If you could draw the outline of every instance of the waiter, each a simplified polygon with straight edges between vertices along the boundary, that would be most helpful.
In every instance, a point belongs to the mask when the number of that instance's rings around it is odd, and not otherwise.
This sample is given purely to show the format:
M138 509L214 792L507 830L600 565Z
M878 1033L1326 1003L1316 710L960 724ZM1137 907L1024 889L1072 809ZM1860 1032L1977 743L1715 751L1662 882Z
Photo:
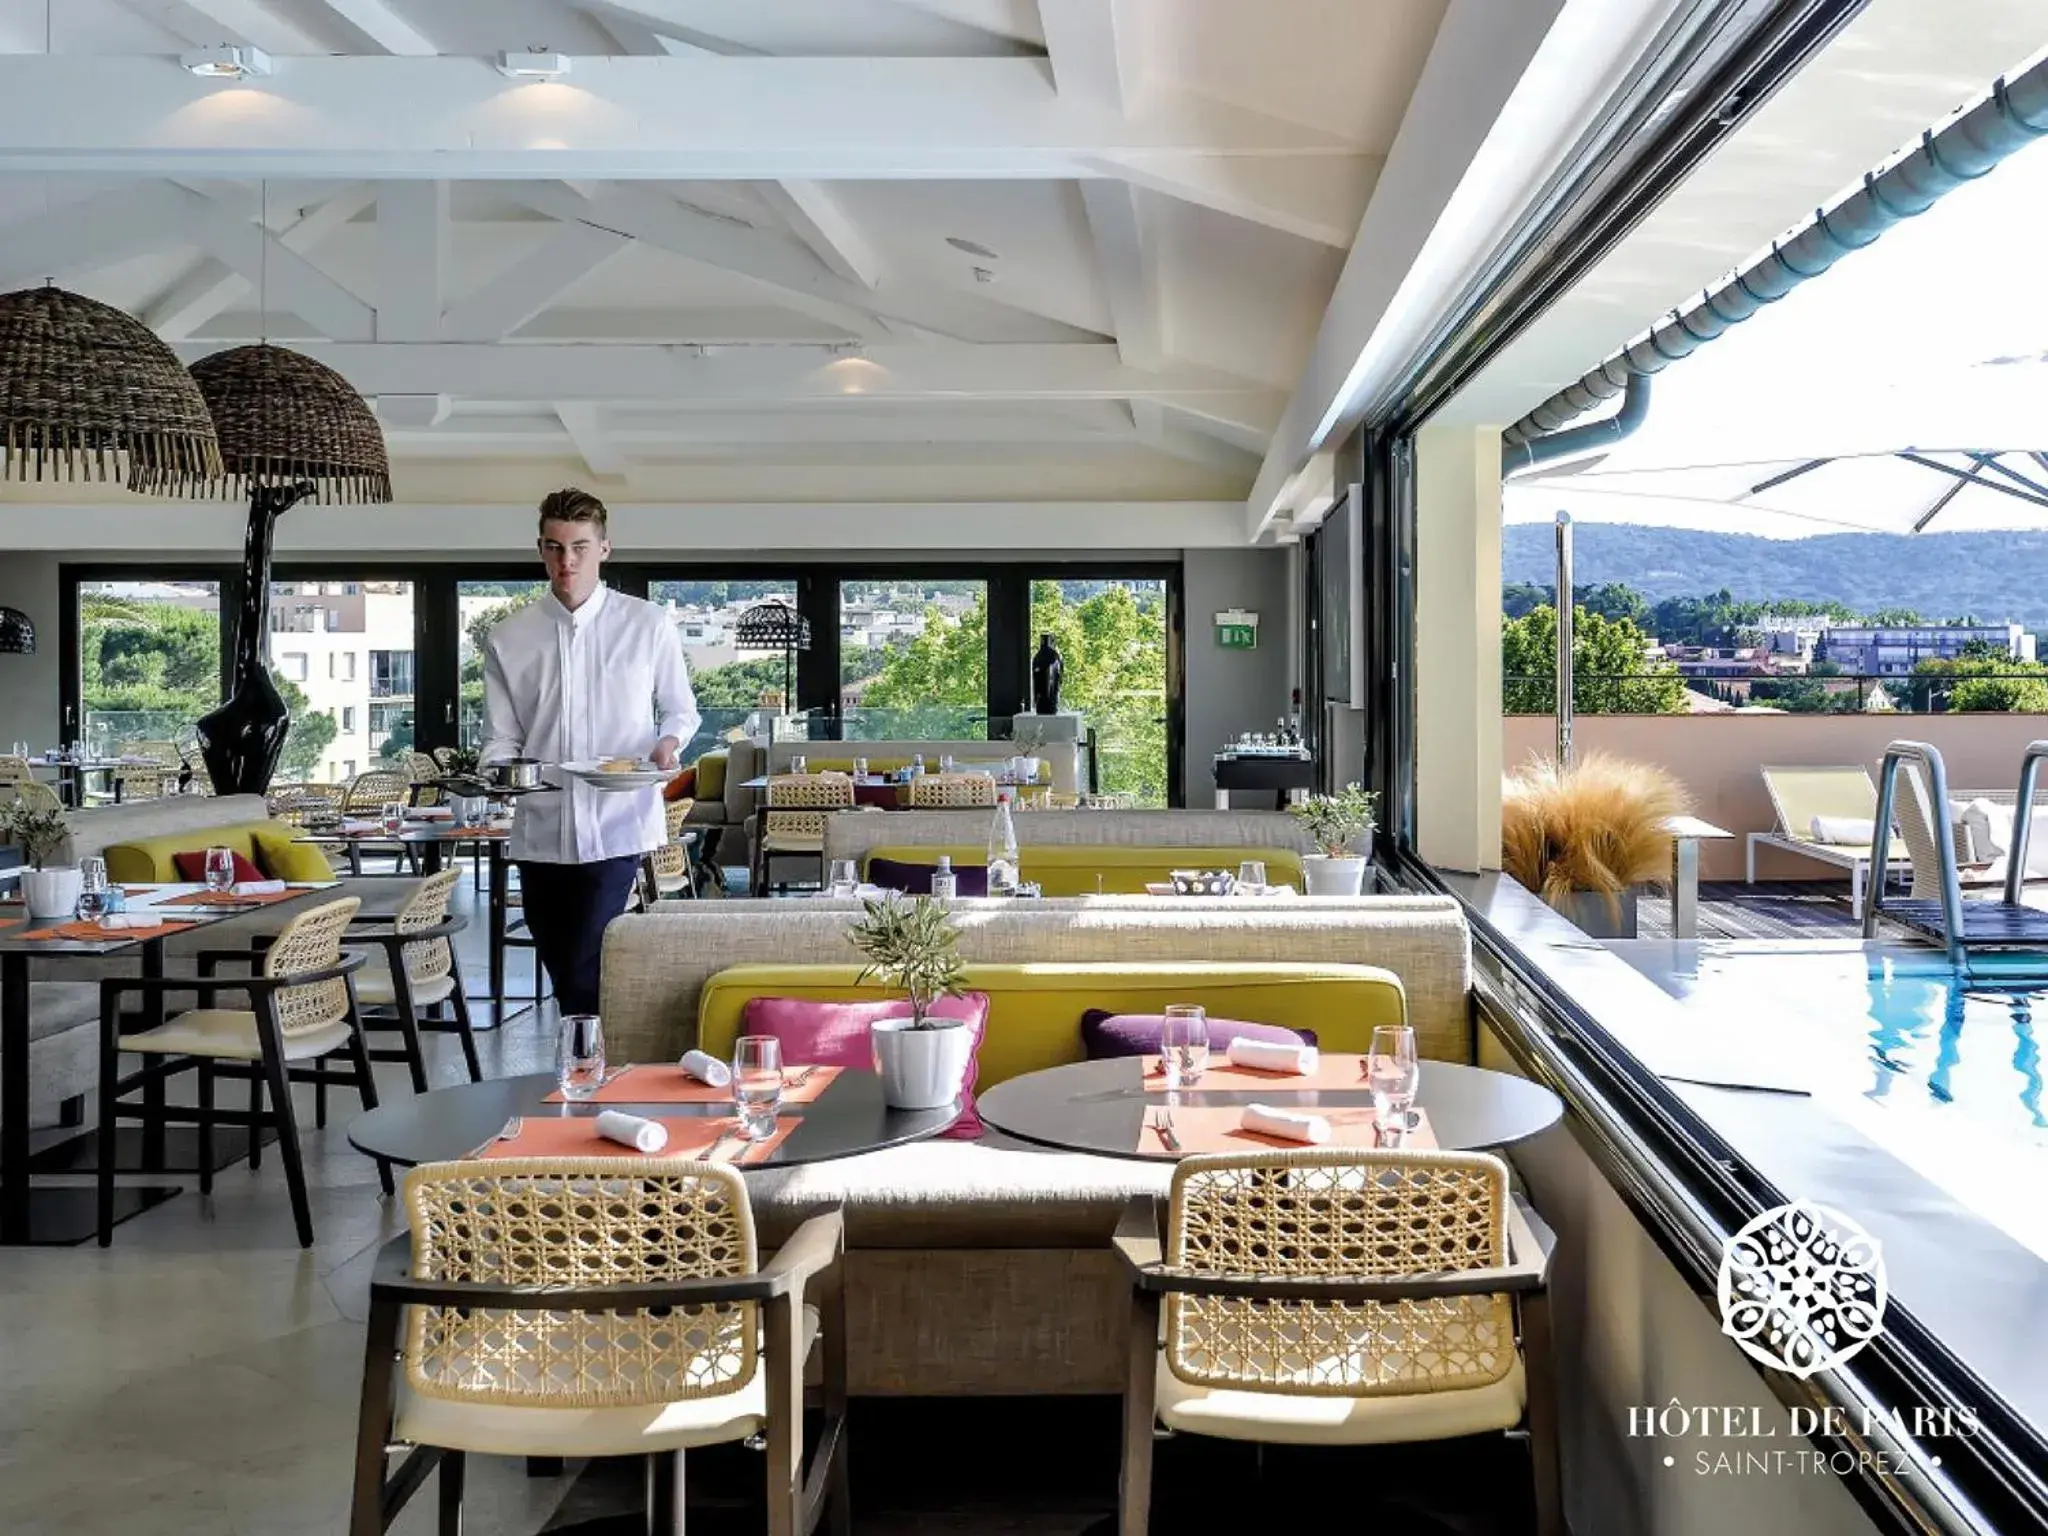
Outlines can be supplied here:
M607 509L597 497L569 487L550 494L539 507L539 549L550 583L546 595L497 624L486 641L483 764L517 756L549 763L645 758L669 770L700 722L678 633L661 607L605 588L600 571L610 552ZM518 869L527 924L563 1014L596 1012L603 930L622 911L643 856L667 840L659 789L600 792L565 774L562 792L530 795L519 800L509 849Z

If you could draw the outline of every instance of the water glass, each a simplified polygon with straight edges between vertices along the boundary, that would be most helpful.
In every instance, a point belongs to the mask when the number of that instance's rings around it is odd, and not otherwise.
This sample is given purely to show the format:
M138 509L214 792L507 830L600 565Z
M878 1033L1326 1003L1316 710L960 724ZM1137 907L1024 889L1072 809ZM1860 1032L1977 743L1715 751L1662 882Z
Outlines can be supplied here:
M1419 1089L1419 1067L1413 1029L1407 1026L1376 1026L1367 1063L1368 1087L1373 1099L1376 1125L1382 1141L1395 1142L1413 1126L1413 1106Z
M204 865L204 881L209 891L218 894L228 891L235 882L234 854L228 847L214 845L206 850Z
M947 774L953 774L957 768L957 761L954 755L950 753L941 754L940 764L941 772Z
M1162 1068L1168 1088L1189 1087L1199 1081L1207 1067L1209 1050L1205 1011L1200 1005L1174 1005L1165 1007L1162 1029Z
M103 858L88 857L80 860L81 888L74 912L80 921L95 922L112 908L106 870Z
M804 755L796 754L790 758L790 771L796 775L805 775L807 771L807 763Z
M856 779L865 779L868 775L868 759L863 756L857 756L852 759L853 772Z
M558 1085L565 1100L587 1100L594 1096L603 1083L606 1065L605 1050L600 1017L594 1014L569 1014L562 1017L558 1042L557 1065Z
M777 1113L783 1090L783 1072L780 1040L774 1036L743 1035L736 1040L731 1085L742 1135L751 1140L765 1140L775 1133Z
M836 859L831 862L828 880L829 894L834 897L849 898L857 894L859 882L857 864L853 859Z
M1237 875L1237 889L1245 894L1256 895L1264 894L1267 878L1266 866L1262 860L1250 859L1241 862Z
M404 831L404 808L401 802L391 801L383 804L380 811L380 818L384 832L395 835Z

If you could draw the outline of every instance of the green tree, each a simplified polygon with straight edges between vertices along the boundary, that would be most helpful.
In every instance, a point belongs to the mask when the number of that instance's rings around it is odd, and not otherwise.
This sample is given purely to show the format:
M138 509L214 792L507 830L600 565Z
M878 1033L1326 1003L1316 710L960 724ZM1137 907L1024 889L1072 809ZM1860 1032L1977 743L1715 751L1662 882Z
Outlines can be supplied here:
M1032 643L1049 631L1063 657L1062 706L1080 711L1097 732L1100 784L1104 791L1132 794L1141 805L1166 804L1166 626L1163 600L1156 590L1135 591L1122 583L1105 584L1077 603L1069 600L1058 582L1034 581L1031 590Z
M1575 611L1573 657L1573 694L1575 710L1586 713L1682 713L1685 708L1685 685L1674 663L1647 655L1648 636L1629 620L1610 620L1579 607ZM1555 708L1557 624L1555 609L1544 604L1518 620L1503 619L1504 711L1513 714L1545 714Z
M1917 664L1908 690L1912 706L1921 710L1945 706L1951 712L1990 713L2048 713L2048 665L2016 660L2001 651L1992 656L1967 656L1949 660L1928 660Z
M484 692L484 653L490 634L497 624L537 600L547 588L536 585L475 613L465 627L466 648L460 671L459 686L462 719L466 722L481 719Z
M779 654L728 663L693 674L691 681L698 704L703 708L754 709L764 690L783 690L786 664Z
M973 602L957 621L948 621L935 604L925 605L923 631L904 644L891 648L880 671L866 685L861 695L862 708L890 711L888 736L909 738L969 735L967 716L987 709L987 604L985 587L977 585Z

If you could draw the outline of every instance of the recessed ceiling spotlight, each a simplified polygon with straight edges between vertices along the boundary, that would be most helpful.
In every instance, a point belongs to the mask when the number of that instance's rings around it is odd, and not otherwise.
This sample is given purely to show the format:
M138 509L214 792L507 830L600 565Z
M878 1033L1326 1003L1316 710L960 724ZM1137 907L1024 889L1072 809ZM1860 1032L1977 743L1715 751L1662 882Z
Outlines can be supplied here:
M222 43L196 49L180 55L181 65L194 75L211 79L240 79L270 75L272 71L271 57L257 47Z
M969 255L990 260L1000 259L996 252L981 244L963 237L948 236L945 242L950 246Z
M497 67L500 73L518 81L556 80L566 76L570 70L570 60L567 55L535 47L525 52L500 52Z

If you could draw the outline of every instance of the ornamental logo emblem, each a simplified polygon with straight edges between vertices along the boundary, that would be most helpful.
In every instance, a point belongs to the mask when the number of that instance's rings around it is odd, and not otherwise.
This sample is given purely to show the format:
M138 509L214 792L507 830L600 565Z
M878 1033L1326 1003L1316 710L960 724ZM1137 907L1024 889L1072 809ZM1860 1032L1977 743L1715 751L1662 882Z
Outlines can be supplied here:
M1799 1200L1764 1212L1724 1242L1717 1290L1724 1331L1752 1358L1802 1379L1843 1364L1880 1333L1888 1288L1879 1242L1851 1218L1825 1205Z

